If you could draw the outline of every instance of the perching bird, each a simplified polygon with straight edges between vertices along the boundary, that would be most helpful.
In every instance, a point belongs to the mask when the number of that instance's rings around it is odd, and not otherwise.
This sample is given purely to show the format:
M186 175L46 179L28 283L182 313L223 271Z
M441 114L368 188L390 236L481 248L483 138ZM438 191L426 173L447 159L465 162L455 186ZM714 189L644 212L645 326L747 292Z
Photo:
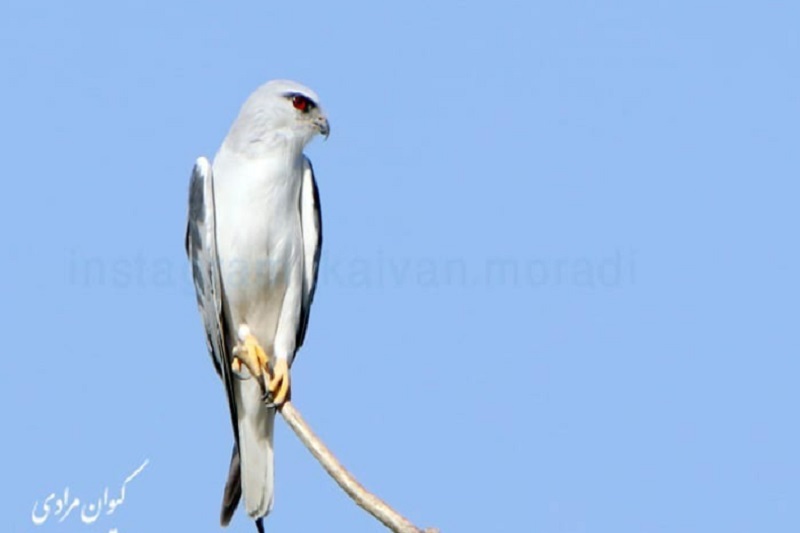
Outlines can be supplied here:
M256 522L257 529L263 532L263 518L272 510L274 485L273 436L275 408L287 400L290 393L289 368L304 339L316 285L322 238L318 191L311 163L302 151L316 134L329 135L329 124L315 92L293 81L275 80L260 87L247 99L211 165L205 157L198 157L191 176L186 249L192 268L198 305L206 333L208 348L214 365L224 384L233 427L234 447L221 509L221 525L227 526L243 494L246 511Z

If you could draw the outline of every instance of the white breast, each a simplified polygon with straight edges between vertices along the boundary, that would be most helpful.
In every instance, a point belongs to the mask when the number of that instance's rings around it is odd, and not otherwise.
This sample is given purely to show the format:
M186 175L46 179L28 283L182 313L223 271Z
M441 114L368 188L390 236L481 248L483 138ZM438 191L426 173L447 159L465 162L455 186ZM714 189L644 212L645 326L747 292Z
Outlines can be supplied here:
M214 169L218 253L220 262L222 280L231 327L235 330L242 324L247 324L266 349L272 344L289 276L296 269L302 269L302 236L299 211L299 196L302 177L302 156L296 158L281 152L268 158L245 158L238 154L232 154L223 148L215 158Z

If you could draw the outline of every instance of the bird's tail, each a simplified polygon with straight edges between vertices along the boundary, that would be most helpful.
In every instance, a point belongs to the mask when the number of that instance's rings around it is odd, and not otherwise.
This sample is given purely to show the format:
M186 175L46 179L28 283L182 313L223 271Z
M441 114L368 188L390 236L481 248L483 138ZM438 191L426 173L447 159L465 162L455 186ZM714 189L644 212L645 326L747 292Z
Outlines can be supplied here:
M265 408L261 399L261 393L255 379L235 380L234 388L238 407L238 421L239 443L238 450L234 449L228 480L226 484L221 515L221 523L226 526L243 494L246 511L251 518L259 519L269 514L273 506L274 480L273 432L276 410Z

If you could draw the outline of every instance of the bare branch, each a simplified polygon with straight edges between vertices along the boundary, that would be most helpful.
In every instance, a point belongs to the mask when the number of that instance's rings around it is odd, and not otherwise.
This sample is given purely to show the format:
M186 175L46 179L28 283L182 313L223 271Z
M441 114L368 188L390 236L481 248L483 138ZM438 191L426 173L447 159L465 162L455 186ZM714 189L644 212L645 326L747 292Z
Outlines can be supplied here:
M423 530L417 527L379 498L365 489L342 465L316 434L311 429L291 402L286 401L279 410L285 420L301 441L329 474L348 495L357 504L395 533L438 533L438 529L432 528Z

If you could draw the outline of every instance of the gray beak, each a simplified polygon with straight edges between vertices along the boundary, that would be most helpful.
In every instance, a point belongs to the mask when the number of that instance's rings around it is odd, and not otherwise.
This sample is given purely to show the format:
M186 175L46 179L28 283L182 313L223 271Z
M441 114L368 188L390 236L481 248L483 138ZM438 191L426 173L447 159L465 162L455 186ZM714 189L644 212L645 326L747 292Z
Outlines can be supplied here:
M327 139L330 132L330 128L329 123L327 118L323 116L320 116L315 119L314 124L318 129L321 135L322 135Z

